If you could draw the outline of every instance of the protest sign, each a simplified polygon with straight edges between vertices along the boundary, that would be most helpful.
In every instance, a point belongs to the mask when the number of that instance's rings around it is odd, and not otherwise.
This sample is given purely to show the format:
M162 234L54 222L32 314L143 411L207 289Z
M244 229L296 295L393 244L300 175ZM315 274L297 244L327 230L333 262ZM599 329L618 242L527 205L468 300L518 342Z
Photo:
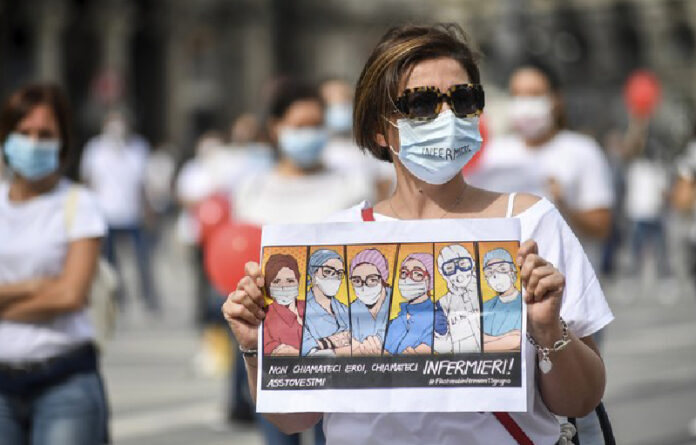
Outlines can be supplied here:
M364 412L523 411L527 410L526 341L526 308L522 301L519 272L515 262L519 245L520 228L518 219L437 220L266 226L263 231L261 267L264 273L267 314L260 332L257 409L261 412Z

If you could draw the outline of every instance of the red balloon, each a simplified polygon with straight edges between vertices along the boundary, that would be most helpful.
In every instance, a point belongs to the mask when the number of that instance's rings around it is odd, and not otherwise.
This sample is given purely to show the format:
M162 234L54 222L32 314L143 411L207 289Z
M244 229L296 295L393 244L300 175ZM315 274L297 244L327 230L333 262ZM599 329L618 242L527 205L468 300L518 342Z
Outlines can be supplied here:
M229 201L223 194L213 194L194 206L194 215L199 227L199 243L205 244L213 232L219 227L230 221L231 206Z
M236 289L237 283L244 277L244 265L250 261L259 261L261 242L261 229L257 226L242 224L227 223L214 230L204 247L204 265L208 277L217 291L225 296Z
M479 130L482 137L482 143L480 149L464 167L462 171L463 175L473 172L477 169L479 164L488 139L488 130L486 122L483 115L479 120Z
M651 114L659 102L661 90L658 78L651 72L645 70L641 70L633 73L628 79L625 85L624 92L624 98L629 111L633 114L640 117L646 117Z

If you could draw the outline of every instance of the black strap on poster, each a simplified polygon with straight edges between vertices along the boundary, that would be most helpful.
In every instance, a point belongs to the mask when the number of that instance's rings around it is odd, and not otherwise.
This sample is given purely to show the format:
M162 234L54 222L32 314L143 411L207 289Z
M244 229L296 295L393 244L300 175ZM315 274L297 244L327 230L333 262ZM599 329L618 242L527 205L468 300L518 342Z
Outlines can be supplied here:
M396 252L394 258L393 272L391 278L391 294L389 299L388 316L387 324L385 330L384 340L382 346L382 355L384 355L386 342L387 342L388 335L391 318L392 307L392 303L394 298L395 290L395 286L398 285L396 275L399 259L400 244L398 242L396 245Z
M431 298L433 305L433 318L432 325L433 327L431 337L431 354L435 354L434 344L435 332L436 301L436 296L437 294L435 285L436 285L435 275L436 275L435 269L437 265L435 257L435 243L432 243L433 274L434 276L429 278L432 282L433 288Z
M475 265L475 269L474 271L477 285L479 308L480 327L479 331L480 335L480 341L479 345L482 353L484 350L484 340L483 342L484 334L484 316L482 296L481 280L482 278L479 273L480 268L479 242L474 242Z
M302 325L299 348L299 356L302 356L304 338L305 330L307 308L307 296L310 290L310 280L307 278L310 277L310 246L307 246L306 256L304 277L305 283L305 306L302 317Z
M348 277L349 269L348 259L347 252L347 246L343 244L343 259L345 272L344 277L346 288L346 295L348 310L349 333L351 333L350 340L351 356L353 355L352 344L353 346L352 335L352 316L350 288ZM338 325L338 319L337 322Z

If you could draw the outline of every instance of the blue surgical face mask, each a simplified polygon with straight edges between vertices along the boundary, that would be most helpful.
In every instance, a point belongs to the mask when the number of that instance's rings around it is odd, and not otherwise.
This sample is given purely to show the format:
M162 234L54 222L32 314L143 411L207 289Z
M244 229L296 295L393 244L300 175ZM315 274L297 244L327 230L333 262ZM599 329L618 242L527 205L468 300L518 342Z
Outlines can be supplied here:
M58 140L38 140L16 133L11 133L7 138L4 145L4 152L7 158L9 167L15 172L24 178L30 180L36 180L41 179L57 171L59 166L59 148L60 144Z
M328 138L325 130L321 128L282 128L279 132L279 147L283 156L286 157L299 166L305 168L317 165Z
M352 128L352 104L347 102L345 103L338 103L327 106L325 114L325 122L328 129L333 132L340 133L344 133L350 131Z
M479 121L478 117L468 118L457 118L451 110L447 110L438 115L436 119L421 122L404 118L397 120L397 127L399 131L400 149L398 153L390 147L406 169L419 179L430 184L444 184L456 176L481 147L482 139L479 130Z

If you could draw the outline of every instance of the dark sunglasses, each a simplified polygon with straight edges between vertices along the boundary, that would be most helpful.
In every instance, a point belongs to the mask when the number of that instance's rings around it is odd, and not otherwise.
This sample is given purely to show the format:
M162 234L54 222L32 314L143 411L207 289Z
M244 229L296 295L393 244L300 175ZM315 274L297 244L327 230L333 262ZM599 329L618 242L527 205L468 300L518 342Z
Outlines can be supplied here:
M443 101L449 105L455 115L460 118L478 116L482 113L485 101L483 87L479 84L461 84L450 87L444 94L435 86L425 86L406 89L396 101L397 110L408 118L422 120L433 119L440 113Z

